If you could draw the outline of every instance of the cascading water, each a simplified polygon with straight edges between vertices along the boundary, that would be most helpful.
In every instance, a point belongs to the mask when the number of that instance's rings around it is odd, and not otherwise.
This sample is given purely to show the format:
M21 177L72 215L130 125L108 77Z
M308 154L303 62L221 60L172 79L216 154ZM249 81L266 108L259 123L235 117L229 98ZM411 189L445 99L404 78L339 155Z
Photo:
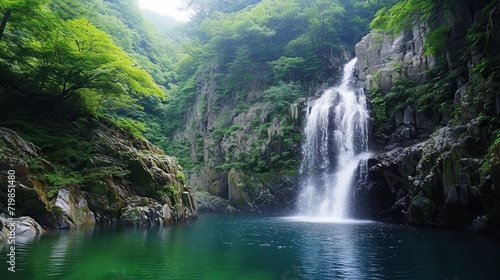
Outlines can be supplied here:
M369 114L367 107L366 97L362 89L354 90L350 84L353 80L356 57L345 65L342 83L338 86L325 90L319 98L308 102L307 121L304 131L306 140L303 146L303 158L301 168L303 179L302 185L303 189L299 199L299 216L332 220L343 220L349 218L348 208L348 201L352 178L357 170L359 162L367 157Z

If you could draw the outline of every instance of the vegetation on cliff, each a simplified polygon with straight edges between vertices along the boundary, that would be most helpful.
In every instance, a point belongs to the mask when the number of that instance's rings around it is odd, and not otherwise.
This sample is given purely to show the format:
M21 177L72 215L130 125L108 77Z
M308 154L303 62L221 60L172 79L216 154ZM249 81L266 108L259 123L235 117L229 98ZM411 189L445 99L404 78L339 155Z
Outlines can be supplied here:
M239 206L251 204L255 187L261 184L258 174L272 174L279 176L297 173L299 166L302 122L300 113L304 102L300 97L310 97L321 85L334 83L347 59L352 56L353 45L368 31L368 24L376 11L385 1L317 1L282 0L278 1L255 1L243 6L241 1L225 1L226 5L220 5L221 1L191 1L198 12L189 25L192 38L185 54L176 65L177 81L171 89L163 119L167 120L160 125L168 140L159 145L179 157L180 162L190 171L189 182L195 186L231 200L232 194L229 173L242 171L246 176L238 176L238 183L250 199Z
M62 162L71 145L89 146L84 139L74 139L56 131L67 126L43 125L49 119L60 118L64 122L84 123L92 118L107 119L135 136L145 136L170 154L177 156L182 165L189 169L205 167L215 172L227 174L232 169L253 173L291 174L296 172L299 160L298 153L301 141L298 97L309 96L320 84L334 80L352 47L368 30L368 23L385 1L307 1L299 0L261 1L188 1L189 7L196 12L191 22L182 25L160 20L153 15L156 26L149 22L138 9L134 1L92 0L5 1L0 2L1 18L0 59L3 118L2 125L15 129L42 149L56 162ZM54 182L78 181L82 175L69 166L46 179ZM78 158L87 158L86 152L77 151ZM43 115L35 122L29 121L37 113Z
M334 78L344 59L343 55L367 30L367 24L372 13L378 6L360 1L342 1L333 3L329 1L292 1L256 1L247 6L237 1L231 1L229 5L222 6L218 1L190 1L198 13L190 24L193 39L190 43L189 48L177 65L177 81L167 102L165 119L171 120L163 126L165 134L173 140L166 148L178 154L185 165L190 166L201 163L196 154L202 154L203 147L186 149L185 139L177 137L188 124L189 112L194 110L203 115L217 115L214 127L199 127L199 130L212 129L217 136L231 133L232 119L240 113L259 103L273 102L278 95L284 97L277 106L282 107L278 115L282 117L286 115L286 108L300 96L307 96L314 85ZM271 124L275 114L266 111L260 129L267 130ZM193 135L194 139L192 146L199 146L205 140L203 135ZM295 138L294 134L289 134L287 138ZM286 165L277 169L294 167ZM266 165L272 164L266 160ZM289 126L294 124L287 122Z
M147 13L153 24L141 13L133 0L43 0L1 0L0 5L0 125L17 131L22 138L41 148L43 157L23 158L48 186L46 194L50 201L59 194L59 186L99 181L106 173L120 180L131 180L129 168L94 168L89 151L97 145L77 132L93 125L110 122L138 138L144 136L169 154L174 155L189 172L187 178L175 173L176 181L188 182L213 194L226 198L243 208L270 195L263 190L279 191L266 184L281 185L280 178L298 172L302 121L300 113L305 100L323 86L335 83L344 62L352 55L355 45L371 28L370 41L363 47L367 57L358 59L360 77L381 65L387 66L371 73L366 85L370 96L377 142L395 146L423 141L441 126L450 125L453 132L462 131L474 119L486 131L478 137L488 145L470 155L449 155L454 161L461 156L473 158L472 167L480 157L482 169L481 191L494 190L497 161L500 98L498 92L499 68L498 1L480 1L444 0L366 1L362 0L314 1L299 0L259 1L191 0L185 2L196 12L190 22L183 24L158 19L157 15ZM155 199L182 196L182 189L167 185L146 194ZM420 202L429 199L442 206L444 200L424 192L422 187L418 197ZM459 148L470 147L467 135L455 135ZM423 177L441 169L427 163L420 171ZM443 158L434 153L421 155L426 162ZM51 162L53 170L45 171L44 159ZM398 58L378 56L385 51L390 55L398 53ZM444 173L458 175L457 170L444 168ZM494 212L496 200L492 200L487 208ZM292 192L285 187L287 199ZM450 152L445 148L438 153Z
M375 136L377 149L390 151L376 155L369 173L370 186L358 188L357 198L372 204L371 213L383 219L393 219L421 226L468 227L478 231L490 231L498 228L500 224L499 214L500 196L496 189L499 184L497 154L499 132L500 96L496 80L500 72L498 66L500 55L497 45L500 41L498 21L500 17L498 1L475 1L471 3L459 0L443 1L410 0L399 2L392 6L380 10L371 24L372 31L357 47L357 54L364 70L360 75L370 93L375 124ZM377 202L370 202L369 197L375 197Z

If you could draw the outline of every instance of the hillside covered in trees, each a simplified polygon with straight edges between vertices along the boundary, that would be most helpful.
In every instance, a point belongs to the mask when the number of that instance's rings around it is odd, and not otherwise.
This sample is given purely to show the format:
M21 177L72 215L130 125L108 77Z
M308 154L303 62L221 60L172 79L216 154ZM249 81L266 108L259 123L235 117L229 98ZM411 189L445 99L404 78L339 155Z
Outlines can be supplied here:
M459 177L463 172L455 167L432 169L436 160L459 162L463 158L473 158L471 168L477 170L470 184L478 185L489 177L490 184L482 189L468 189L468 193L476 194L470 214L460 226L485 213L482 203L488 205L486 214L497 218L499 197L494 174L498 163L498 62L498 1L364 0L252 0L189 0L185 4L196 13L187 24L166 20L151 12L141 12L134 0L0 0L0 126L16 131L21 137L40 148L43 160L28 156L24 161L42 175L38 180L46 185L47 205L69 184L78 184L84 192L103 194L107 192L96 187L97 182L121 180L141 192L140 177L132 176L134 167L117 164L100 170L93 155L101 151L94 140L81 131L93 131L102 125L148 140L169 155L176 157L185 175L177 171L170 175L172 184L161 181L159 188L144 196L160 200L166 196L172 201L183 201L184 183L197 190L197 200L206 210L276 212L291 210L297 197L305 100L338 81L344 63L358 55L358 77L371 101L373 149L382 152L405 148L428 139L441 127L460 127L479 120L484 129L476 135L484 147L468 154L456 154L445 160L441 155L451 149L418 151L411 168L419 171L406 174L397 187L386 188L384 171L372 169L375 183L383 185L380 192L360 192L358 198L378 201L370 205L374 218L385 219L384 213L394 211L404 213L408 208L427 209L412 219L419 225L435 225L455 181L442 183L437 177ZM393 166L378 157L374 161L396 173L398 162ZM45 159L54 166L48 171L42 167ZM457 132L464 140L467 128ZM122 161L123 151L112 155ZM400 200L402 209L392 207Z
M299 118L288 118L288 107L300 97L312 95L323 83L335 81L344 61L353 55L353 46L368 30L368 24L382 4L362 1L312 1L190 1L188 6L197 13L190 22L183 24L159 20L157 15L144 16L133 1L75 1L59 0L41 1L2 1L1 55L2 87L2 125L15 130L41 148L52 162L61 164L57 174L63 178L80 181L81 166L67 166L67 153L75 154L85 162L88 155L70 144L82 141L81 137L58 132L92 125L94 119L107 120L136 136L144 136L169 154L176 156L189 175L215 177L201 179L203 188L213 188L212 193L229 199L227 172L247 170L260 176L254 186L270 180L269 174L297 174L301 136ZM247 133L248 142L239 146L233 136L240 138ZM233 122L239 115L242 122ZM195 179L190 185L198 187Z

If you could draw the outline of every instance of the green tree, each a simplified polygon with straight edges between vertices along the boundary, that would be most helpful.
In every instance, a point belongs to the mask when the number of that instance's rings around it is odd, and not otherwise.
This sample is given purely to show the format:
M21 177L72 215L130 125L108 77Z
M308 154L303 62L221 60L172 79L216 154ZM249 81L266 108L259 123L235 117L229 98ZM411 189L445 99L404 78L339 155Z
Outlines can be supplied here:
M78 98L85 100L94 100L93 105L95 112L106 101L114 100L124 106L141 96L154 95L164 98L165 92L157 86L151 76L139 67L136 62L122 49L114 44L110 36L97 28L87 20L83 18L72 19L65 21L58 14L42 6L37 10L27 11L23 15L20 10L16 15L25 19L21 21L13 21L9 31L7 40L0 44L2 51L0 63L7 75L19 80L17 84L24 85L27 92L36 92L39 96L43 95L61 100L65 100L77 95L85 95Z
M39 9L41 5L45 4L49 0L3 0L0 3L0 12L2 15L2 19L0 25L0 40L2 39L6 26L9 21L13 21L16 23L21 23L26 20L29 19L30 13L34 13Z
M390 7L383 7L376 13L375 17L370 25L370 29L381 30L390 33L397 34L404 30L413 26L427 21L435 15L434 11L437 1L427 0L406 0L397 2ZM447 2L453 2L451 1L441 1L442 3Z

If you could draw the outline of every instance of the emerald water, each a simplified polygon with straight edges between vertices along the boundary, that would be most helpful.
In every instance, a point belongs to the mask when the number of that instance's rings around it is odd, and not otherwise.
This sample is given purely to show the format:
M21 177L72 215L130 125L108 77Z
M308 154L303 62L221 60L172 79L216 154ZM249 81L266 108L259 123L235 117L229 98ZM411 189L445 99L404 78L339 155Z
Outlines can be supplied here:
M480 236L463 232L422 229L369 222L347 223L309 223L286 218L251 216L213 215L201 215L197 221L165 228L139 228L99 226L93 229L50 232L27 244L17 244L16 273L8 272L6 263L7 245L2 245L0 259L1 264L0 279L207 279L435 279L497 279L500 274L500 240L496 237Z

